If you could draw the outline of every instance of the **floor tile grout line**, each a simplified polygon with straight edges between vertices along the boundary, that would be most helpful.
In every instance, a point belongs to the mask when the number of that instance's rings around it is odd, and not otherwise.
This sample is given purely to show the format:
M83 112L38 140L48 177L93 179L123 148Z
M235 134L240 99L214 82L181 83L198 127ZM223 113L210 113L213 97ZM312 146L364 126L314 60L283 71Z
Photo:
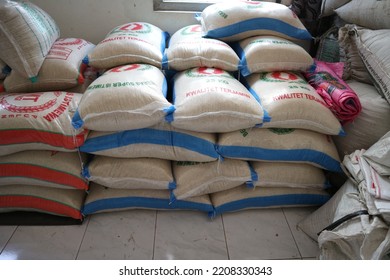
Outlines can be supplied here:
M303 258L303 257L297 242L293 233L289 222L285 213L284 208L281 208L283 214L285 218L287 224L290 231L291 235L292 236L297 249L301 259Z
M19 227L19 225L17 225L9 238L5 244L0 252L0 254L1 256L7 246L14 235L16 231Z
M78 250L76 254L75 260L79 259L78 258L81 247L84 241L85 236L88 229L91 218L91 216L88 216L87 219L88 219L86 227L80 242Z
M157 220L158 210L156 210L155 219L154 234L153 245L152 256L152 260L155 260L155 247L156 241L157 225Z
M224 224L223 216L221 213L221 218L223 230L224 234L225 242L227 253L228 260L230 260L230 255L229 251L227 238L226 233L225 225Z

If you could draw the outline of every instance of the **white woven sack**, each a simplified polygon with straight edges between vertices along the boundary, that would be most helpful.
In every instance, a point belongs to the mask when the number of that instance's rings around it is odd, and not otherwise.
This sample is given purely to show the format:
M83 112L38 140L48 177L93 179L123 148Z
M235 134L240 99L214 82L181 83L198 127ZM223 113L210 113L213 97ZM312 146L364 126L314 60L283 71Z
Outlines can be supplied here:
M390 107L384 98L380 96L374 86L351 80L346 82L356 93L362 105L362 110L358 117L351 123L344 125L345 137L334 136L333 138L341 158L352 153L356 150L367 149L380 139L385 134L390 130Z
M175 187L175 185L172 173L171 162L167 160L152 158L142 158L132 159L116 158L101 156L95 156L83 170L83 174L88 180L110 188L127 189L171 189Z
M83 73L85 69L85 65L81 63L83 59L94 47L93 43L77 38L62 38L64 39L59 39L54 43L46 57L38 73L38 81L34 83L20 75L14 71L5 79L4 85L7 92L33 92L46 91L63 90L68 89L84 82L84 78Z
M78 128L82 127L98 131L118 131L142 128L151 126L163 121L166 114L173 110L173 106L165 99L167 87L165 78L161 70L152 65L140 64L132 64L116 67L106 72L92 83L83 95L80 105L73 119L73 123L74 127Z
M351 23L368 28L373 29L390 29L390 1L364 0L351 0L350 2L342 6L335 10L335 11L340 18L349 23Z
M199 18L202 27L203 35L206 37L220 39L224 41L236 41L259 35L274 35L289 39L294 39L311 40L312 37L298 18L287 6L281 4L275 3L255 1L227 1L211 5L204 9Z
M217 150L222 157L230 158L253 161L273 161L292 162L307 163L330 171L341 172L340 162L336 148L330 136L307 130L296 129L260 128L252 128L228 133L224 133L219 135Z
M217 137L216 133L203 133L178 129L173 127L167 123L162 123L152 127L140 129L115 132L105 132L91 131L87 139L84 144L80 149L81 151L93 154L119 158L131 158L148 157L179 161L185 161L208 162L217 160L219 156L215 148Z
M58 152L38 150L36 151L24 151L0 157L0 186L9 185L25 185L67 189L76 189L87 190L88 186L87 182L81 174L81 167L86 158L85 154L80 154L76 152Z
M75 129L72 127L71 120L76 110L81 98L81 94L64 92L42 92L40 93L29 93L25 94L17 93L0 95L0 155L5 155L20 151L31 150L77 151L77 147L82 145L88 132L83 129Z
M181 71L197 67L210 67L219 68L228 71L238 71L239 58L235 52L227 43L214 39L206 38L202 38L201 29L201 25L191 25L183 28L174 33L170 39L169 46L166 51L163 58L163 68Z
M301 163L273 162L265 162L253 161L251 164L255 172L258 176L258 180L254 182L254 187L282 187L305 188L311 188L324 189L331 186L325 177L324 171L319 168L312 165Z
M369 84L373 84L372 80L369 73L360 56L357 44L357 34L355 31L356 26L348 24L339 29L338 36L338 40L340 48L341 59L344 63L343 80L348 80L350 79Z
M173 117L172 125L178 128L202 132L226 132L255 126L262 123L266 119L261 105L256 94L251 94L240 82L227 72L220 69L212 68L195 68L177 74L174 79L174 100L175 110Z
M240 69L242 75L247 76L252 73L268 72L273 71L306 71L313 63L313 59L304 48L288 40L274 36L255 36L243 40L237 43L236 49L240 57Z
M351 1L352 0L322 0L321 7L321 12L320 16L323 17L330 16L334 14L336 9L342 6Z
M134 189L117 189L104 187L96 183L92 182L90 186L90 191L85 201L83 209L83 214L86 215L103 212L107 212L120 211L132 209L142 209L165 210L179 210L177 209L195 210L209 212L213 209L209 196L205 195L193 197L183 200L177 200L173 203L170 203L170 190Z
M85 61L85 62L91 66L102 69L107 69L125 64L142 63L150 64L155 66L161 68L162 57L166 44L165 42L168 35L159 28L149 23L141 22L132 22L118 26L113 29L106 35L105 39L98 43L96 47L88 56Z
M0 4L0 58L10 67L24 77L35 81L40 68L46 56L56 39L58 39L60 32L56 22L44 11L32 3L25 1L14 1L2 0Z
M322 98L308 82L303 77L296 73L290 72L266 72L258 74L253 74L245 78L247 85L250 91L255 93L259 96L262 105L264 109L268 114L271 120L263 124L263 127L290 128L295 128L311 130L322 133L332 135L344 134L340 123L330 110L326 106Z
M227 159L223 161L218 161L206 163L190 162L173 162L173 173L176 180L177 188L172 190L171 202L177 199L185 199L191 197L222 191L233 188L246 183L253 185L253 182L256 178L249 165L246 161Z
M357 36L357 44L360 55L367 69L371 76L375 86L381 95L385 97L390 104L390 53L387 46L390 44L390 29L376 30L372 30L360 28L356 28ZM386 18L390 21L390 16ZM390 2L388 2L390 9Z
M387 133L373 145L363 154L363 156L375 170L379 175L386 176L390 177L390 129L388 133Z

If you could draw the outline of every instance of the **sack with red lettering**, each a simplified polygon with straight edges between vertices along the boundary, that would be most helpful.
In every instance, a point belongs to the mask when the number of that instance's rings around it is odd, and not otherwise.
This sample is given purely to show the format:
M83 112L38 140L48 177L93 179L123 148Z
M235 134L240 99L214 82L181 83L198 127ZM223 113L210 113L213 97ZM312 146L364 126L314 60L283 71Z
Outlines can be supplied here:
M264 108L268 113L271 121L263 124L263 127L286 128L295 128L311 130L322 133L332 135L344 135L341 124L331 111L327 107L324 101L316 91L303 77L296 73L290 72L263 72L265 73L253 74L245 78L245 83L250 91L258 95Z
M140 63L144 63L153 65L159 68L161 68L162 57L165 50L168 33L164 32L159 28L149 23L141 22L132 22L116 27L108 33L103 41L99 42L94 50L85 58L85 62L91 66L102 69L107 69L125 64Z
M208 6L205 8L199 17L202 27L204 37L219 39L225 41L236 41L259 35L273 35L289 39L312 40L311 36L294 12L284 5L280 4L261 1L225 1Z
M82 161L86 161L86 155L75 152L57 152L40 150L38 151L24 151L0 157L0 187L7 185L23 185L47 187L54 188L88 190L88 184L81 174Z
M213 68L205 68L201 67L188 70L177 74L174 78L174 90L173 95L175 111L171 116L168 116L168 121L172 121L172 125L178 128L202 132L224 132L233 131L244 128L253 127L267 120L267 116L262 107L255 93L251 93L236 79L230 74L224 70Z
M94 48L93 44L82 39L72 38L67 38L63 39L59 39L54 43L46 57L38 73L38 80L34 83L20 75L16 71L12 71L10 75L5 80L4 84L6 92L35 92L46 91L63 90L68 89L84 82L83 73L86 67L86 65L82 63L83 58Z
M166 80L162 72L154 66L145 64L133 64L116 67L107 71L90 85L87 90L83 95L79 108L73 118L73 127L78 128L84 127L91 130L102 131L115 131L128 130L149 127L163 121L166 114L174 110L172 104L167 101L166 97L167 87Z
M3 0L0 4L0 58L15 71L24 77L35 81L41 66L52 45L59 36L60 32L56 23L51 16L34 4L28 1L15 1Z
M247 76L252 73L268 72L273 71L306 71L313 63L313 59L307 51L299 45L288 40L273 36L257 36L248 38L236 43L234 47L240 58L240 72L243 76Z
M43 92L39 93L19 94L0 94L0 155L5 155L26 150L76 151L84 142L87 132L82 129L74 129L71 123L72 117L77 108L81 98L81 94L64 92Z
M169 46L164 55L162 65L164 69L170 69L178 71L181 71L197 67L212 67L222 69L228 71L238 71L239 59L235 52L227 43L214 39L206 38L202 38L201 29L201 25L190 25L179 30L172 35L170 39Z

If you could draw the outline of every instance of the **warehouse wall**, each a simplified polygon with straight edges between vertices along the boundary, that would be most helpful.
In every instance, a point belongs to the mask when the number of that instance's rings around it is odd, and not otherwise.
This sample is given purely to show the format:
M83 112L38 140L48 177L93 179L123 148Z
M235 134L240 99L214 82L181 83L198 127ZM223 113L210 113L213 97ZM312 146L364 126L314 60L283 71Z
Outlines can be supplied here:
M125 23L135 21L143 21L151 23L172 34L181 27L191 24L197 23L192 13L153 12L153 0L58 0L54 1L50 0L31 0L31 2L37 5L50 14L58 24L61 31L61 37L80 37L96 44L105 37L105 36L112 28Z

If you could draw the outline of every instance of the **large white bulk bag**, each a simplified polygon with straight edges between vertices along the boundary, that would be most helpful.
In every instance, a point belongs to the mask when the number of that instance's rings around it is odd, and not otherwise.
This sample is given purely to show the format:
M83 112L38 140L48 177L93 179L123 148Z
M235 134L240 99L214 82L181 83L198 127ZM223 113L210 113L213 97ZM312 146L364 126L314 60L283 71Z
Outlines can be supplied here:
M359 98L362 105L362 110L358 117L351 123L344 125L345 136L333 136L333 139L337 148L341 158L345 155L353 153L356 150L367 149L381 138L385 134L390 130L390 106L382 96L380 96L374 86L367 84L351 80L347 81L347 83L355 92Z
M150 157L178 161L185 161L208 162L217 160L219 156L215 148L217 137L216 133L203 133L186 130L177 129L166 123L162 123L155 126L139 129L114 132L105 132L91 131L83 146L79 147L81 151L97 155L120 158L129 158Z
M257 74L253 74L245 78L245 82L250 91L258 96L263 107L267 112L271 120L263 124L262 127L293 128L305 129L331 135L336 135L343 134L342 128L340 123L332 112L327 108L326 104L322 98L316 91L302 76L297 73L291 72L266 72Z
M71 120L77 108L81 98L81 94L65 92L42 92L38 93L26 93L0 94L0 155L4 155L26 150L44 150L67 151L74 151L83 144L87 134L87 131L83 129L75 129L72 127Z
M88 215L96 213L119 211L134 209L172 210L195 210L209 212L214 210L210 200L209 195L204 195L181 200L177 200L173 203L170 203L170 190L134 189L117 189L104 187L96 183L92 182L90 186L90 191L87 197L82 211L83 215Z
M167 87L166 80L162 72L154 66L145 64L132 64L117 67L107 71L90 85L83 95L80 105L73 119L73 123L74 127L78 128L82 127L98 131L118 131L142 128L154 125L164 120L165 115L173 110L173 106L167 101L166 97Z
M218 192L233 188L246 183L250 186L257 180L257 176L250 167L247 161L228 159L206 163L190 162L173 162L172 165L173 173L176 180L176 188L172 190L171 201L185 199L191 197Z
M85 40L77 38L62 38L64 39L59 39L54 43L46 57L38 73L38 80L34 84L28 79L25 78L15 71L12 71L5 80L4 85L6 92L33 92L46 91L63 90L68 89L84 82L83 73L86 67L82 62L83 58L94 48L93 44Z
M95 49L86 57L85 62L94 67L102 69L107 69L125 64L144 63L153 65L159 68L161 68L162 57L166 46L166 41L168 34L152 24L144 22L131 22L116 27L109 32L106 36L105 39L98 43Z
M258 128L253 128L227 133L223 133L219 135L217 150L222 157L254 161L273 161L292 162L307 163L330 171L341 172L340 162L336 148L330 136L307 130L298 129Z
M201 29L201 25L196 24L194 25L186 26L177 31L171 36L168 47L164 55L162 65L164 69L170 69L178 71L181 71L197 67L210 67L219 68L228 71L237 71L239 64L239 58L233 49L226 43L219 40L208 38L202 38Z
M30 78L33 81L35 81L40 68L46 56L56 39L58 39L60 32L56 22L44 11L32 3L25 1L17 1L1 0L0 5L0 58L15 71L26 78Z
M275 71L306 71L313 63L313 59L307 51L297 44L285 39L274 36L255 36L240 41L235 44L234 47L240 57L240 73L245 76L247 76L252 73L268 72Z
M340 18L347 22L359 25L367 28L374 29L390 29L390 1L364 0L353 0L348 3L336 9L335 11Z
M259 35L274 35L289 39L295 39L310 40L312 37L298 18L289 8L282 4L256 1L228 1L211 5L204 9L199 18L201 23L203 32L205 37L220 39L224 41L237 41L246 38Z
M172 126L183 129L204 132L226 132L255 126L264 122L267 118L260 103L256 94L250 92L236 79L229 73L223 70L214 68L205 68L201 67L188 70L177 74L174 78L174 85L173 96L175 111L168 120L171 121Z
M176 187L172 173L171 162L167 160L152 158L140 158L134 159L116 158L101 156L95 156L85 167L83 170L83 174L89 181L94 182L106 187L124 189L171 189Z

